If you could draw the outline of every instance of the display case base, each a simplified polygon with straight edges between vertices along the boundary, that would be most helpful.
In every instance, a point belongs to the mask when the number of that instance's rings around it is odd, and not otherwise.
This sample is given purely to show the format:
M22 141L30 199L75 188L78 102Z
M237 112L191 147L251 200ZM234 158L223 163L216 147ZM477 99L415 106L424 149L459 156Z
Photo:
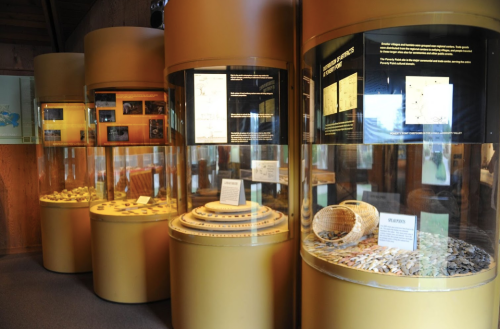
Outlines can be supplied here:
M146 221L142 222L120 221L111 221L101 220L92 214L92 244L94 291L100 297L109 301L121 303L140 303L151 302L170 298L169 249L168 220Z
M172 321L174 329L286 329L293 328L293 270L292 263L293 255L292 240L260 245L231 245L231 238L213 238L218 243L223 240L228 242L216 245L196 244L196 237L192 237L193 243L171 238ZM249 237L248 242L253 241Z
M41 213L42 246L43 260L43 266L47 269L51 271L63 273L79 273L92 271L91 246L90 221L88 205L84 207L52 207L41 205L40 209Z
M312 267L303 261L302 266L302 328L313 329L320 329L333 327L337 329L360 328L410 329L433 328L445 328L464 329L468 328L487 329L492 328L493 313L499 310L493 310L494 292L494 281L472 288L448 291L408 291L385 289L354 283L330 276Z

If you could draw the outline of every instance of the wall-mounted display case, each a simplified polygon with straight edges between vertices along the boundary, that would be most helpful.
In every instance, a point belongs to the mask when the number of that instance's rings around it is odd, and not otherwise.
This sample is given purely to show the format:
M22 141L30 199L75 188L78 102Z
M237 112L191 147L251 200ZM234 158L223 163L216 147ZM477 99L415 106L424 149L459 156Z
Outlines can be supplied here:
M406 300L437 302L441 320L449 325L453 312L448 305L447 299L477 298L491 304L493 298L484 286L496 278L498 244L497 207L499 122L497 89L499 85L498 34L484 28L450 25L420 25L387 28L347 35L323 42L305 52L303 78L303 159L302 238L301 255L304 263L303 290L303 325L315 322L313 317L328 318L307 306L311 298L318 298L318 282L311 282L320 272L325 284L324 291L329 291L327 285L340 286L354 290L366 290L368 298L392 299L408 306ZM478 311L473 309L459 326L481 320L480 328L486 328L491 319ZM317 169L333 172L333 184L320 185L314 177ZM358 327L361 322L343 321L339 328ZM378 310L375 322L380 320L385 312ZM347 304L337 308L339 313L348 309ZM423 326L424 319L414 324L415 328ZM402 323L395 320L396 328Z
M90 243L90 224L88 212L89 201L94 193L88 183L86 155L87 138L86 131L86 114L84 102L84 54L65 53L63 54L48 54L35 57L35 78L38 140L37 151L42 237L43 263L47 269L57 272L68 273L87 272L92 270Z

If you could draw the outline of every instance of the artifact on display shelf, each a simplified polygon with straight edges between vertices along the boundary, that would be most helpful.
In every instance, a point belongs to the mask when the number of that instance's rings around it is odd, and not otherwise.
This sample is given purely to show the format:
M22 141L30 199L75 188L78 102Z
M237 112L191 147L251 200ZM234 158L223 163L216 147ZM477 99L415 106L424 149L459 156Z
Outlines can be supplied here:
M312 255L326 262L359 270L367 271L390 275L424 277L445 277L469 275L492 269L496 267L492 257L484 249L458 239L441 235L418 231L417 236L417 249L413 251L395 248L389 248L378 245L378 229L372 235L366 236L364 240L344 248L336 247L332 244L319 241L312 233L303 242L303 249Z
M45 194L40 197L40 201L47 203L52 202L61 204L70 203L77 203L82 202L97 201L101 200L96 191L93 187L80 187L69 190L64 188L61 192L56 191L50 194ZM114 191L115 199L120 200L125 198L126 193L124 192Z
M387 247L381 240L381 233L375 224L379 224L378 213L375 208L361 201L345 201L337 206L329 206L318 212L313 220L313 233L308 234L303 241L303 249L313 256L329 263L359 270L389 275L421 277L454 277L474 274L494 268L495 264L493 258L482 248L455 238L433 233L416 230L416 226L412 226L415 233L407 243L416 245L414 249L408 248ZM384 227L384 233L385 239L392 234L400 236L402 232L395 232L393 227L385 224L392 219L398 221L405 217L409 217L416 224L416 216L410 216L382 213L380 220ZM351 207L353 215L347 211L346 203L357 204L358 208Z
M222 204L218 201L214 201L194 209L189 213L184 214L171 224L172 229L185 233L202 236L223 237L244 237L268 235L287 231L287 216L266 206L262 206L255 202L247 201L245 205L234 206L230 205Z
M136 199L130 199L109 201L90 207L90 213L104 217L123 217L138 216L145 219L148 218L143 216L158 216L162 217L176 213L176 209L174 209L173 204L165 198L151 198L150 203L146 205L138 203Z

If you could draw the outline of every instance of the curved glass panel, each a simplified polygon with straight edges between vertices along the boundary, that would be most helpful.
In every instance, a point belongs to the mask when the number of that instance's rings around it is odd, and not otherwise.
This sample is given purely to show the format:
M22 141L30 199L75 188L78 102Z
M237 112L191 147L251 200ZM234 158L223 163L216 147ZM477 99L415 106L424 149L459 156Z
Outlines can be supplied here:
M461 26L430 25L370 31L325 42L305 54L303 77L303 169L304 175L302 209L302 257L310 265L339 278L377 287L406 290L436 290L459 289L484 284L496 276L497 248L497 206L499 127L498 75L492 74L500 67L498 34L481 29Z
M90 196L87 174L86 159L86 136L85 105L81 103L40 103L38 107L38 135L39 143L37 148L40 200L42 204L50 206L66 206L73 207L78 206L87 207Z
M175 177L171 176L170 162L174 157L174 148L170 146L170 135L169 118L166 108L166 93L162 91L134 91L100 90L93 92L94 103L87 104L89 146L87 152L89 178L93 193L91 204L91 213L119 218L136 215L152 215L143 217L145 221L148 217L160 216L163 220L177 212L176 201L170 197Z
M287 97L288 79L286 70L260 67L230 66L193 69L170 74L168 78L170 106L173 117L177 118L177 127L172 127L180 145L186 144L185 172L178 166L177 170L181 176L178 190L185 212L171 224L173 231L204 237L238 238L271 236L282 233L288 234L288 133L287 124L288 112Z

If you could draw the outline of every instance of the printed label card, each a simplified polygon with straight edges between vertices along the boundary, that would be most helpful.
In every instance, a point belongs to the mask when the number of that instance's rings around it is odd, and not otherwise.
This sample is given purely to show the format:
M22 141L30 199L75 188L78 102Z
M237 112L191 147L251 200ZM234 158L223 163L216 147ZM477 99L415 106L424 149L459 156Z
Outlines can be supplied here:
M245 205L246 203L243 180L235 179L222 179L220 202L221 204L236 205L234 206L241 205Z
M417 246L417 232L416 230L417 216L386 213L380 213L378 244L381 246L385 246L391 248L396 248L413 251Z

